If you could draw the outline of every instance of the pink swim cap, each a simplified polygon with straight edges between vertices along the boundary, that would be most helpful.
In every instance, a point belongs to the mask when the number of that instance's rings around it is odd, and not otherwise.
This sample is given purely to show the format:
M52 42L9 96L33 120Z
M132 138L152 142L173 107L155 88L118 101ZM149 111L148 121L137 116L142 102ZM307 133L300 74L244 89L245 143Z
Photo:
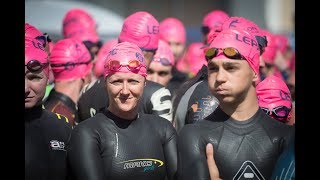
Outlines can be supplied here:
M257 85L256 90L259 106L262 107L267 108L271 110L276 107L281 106L286 106L287 108L291 108L292 103L291 94L289 89L285 82L281 79L273 75L267 77Z
M259 74L259 59L260 53L258 43L254 35L240 29L225 29L217 35L217 36L210 45L209 49L210 48L212 47L217 48L223 48L232 47L237 49L241 55L245 57L245 58L249 64L249 65L258 76ZM223 56L227 58L220 50L218 54L218 55L212 59L220 58L218 57Z
M143 11L139 11L139 12L134 13L127 17L124 22L122 29L119 36L119 42L129 42L134 43L143 50L155 50L158 48L159 34L159 23L155 18L154 16L147 12Z
M160 39L162 39L168 42L176 42L184 44L186 43L186 31L184 25L180 20L176 18L171 17L165 19L161 22L160 23L159 27L160 31Z
M284 54L289 44L289 38L287 36L280 34L276 34L274 35L275 37L275 41L277 48L282 52L280 53Z
M28 23L25 23L25 37L32 38L32 39L36 39L39 41L36 43L41 43L43 48L44 48L45 51L45 45L46 47L47 40L46 38L40 30L33 26ZM39 48L41 48L40 45Z
M113 74L118 73L116 72L133 73L138 74L145 77L147 76L147 72L146 67L144 56L142 51L136 44L128 42L121 42L123 43L119 43L112 47L105 61L104 76L106 77ZM110 69L109 66L112 61L119 61L119 62L121 66L118 68L114 69ZM128 69L130 69L127 65L131 63L129 62L133 62L133 61L139 62L140 64L137 68L130 70Z
M41 48L37 45L38 41L36 39L28 37L25 37L25 65L26 65L32 60L36 60L43 64L48 63L49 63L48 53L47 53L42 46ZM43 70L46 76L49 77L49 64L47 64Z
M174 60L174 56L170 46L168 43L160 39L159 41L158 48L155 55L154 56L152 61L150 62L153 63L161 63L161 58L163 58L167 60L168 61L168 65L173 66L174 66L175 61Z
M263 59L265 62L266 63L270 64L274 64L275 56L276 58L277 48L275 35L270 32L266 30L264 30L264 33L267 38L268 44L266 48L265 49L265 50L262 55Z
M104 74L104 70L105 60L106 58L109 54L109 52L113 46L115 46L118 42L118 40L117 39L114 39L110 40L105 43L104 44L99 51L97 55L97 59L95 63L94 69L94 73L96 77L99 77L103 75Z
M210 12L203 18L202 25L205 26L209 27L209 29L215 28L220 29L225 20L227 20L229 17L229 15L225 12L221 10L214 10Z
M58 41L55 45L51 53L50 60L52 71L54 75L55 81L70 80L79 79L84 77L91 72L92 64L91 62L92 60L91 54L82 42L76 39L69 38L67 39L63 39Z
M77 38L82 41L90 41L96 43L99 39L99 37L96 30L96 22L89 13L82 9L75 8L68 11L64 17L63 22L63 32L64 38Z
M200 70L203 65L207 65L204 52L202 48L204 45L203 43L199 42L194 42L189 45L187 49L185 58L187 62L188 63L190 68L190 72L194 75Z
M252 21L243 17L231 17L223 23L222 28L223 29L230 29L228 28L235 29L241 29L250 33L251 34L253 34L258 42L262 53L262 49L263 49L267 46L267 42L265 38L265 34L264 33L259 26Z

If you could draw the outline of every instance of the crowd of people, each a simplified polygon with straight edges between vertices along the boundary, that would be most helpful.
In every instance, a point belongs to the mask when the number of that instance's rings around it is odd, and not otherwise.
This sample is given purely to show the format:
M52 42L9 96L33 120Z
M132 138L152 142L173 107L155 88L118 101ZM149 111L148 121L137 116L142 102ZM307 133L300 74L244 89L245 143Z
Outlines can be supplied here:
M63 38L54 42L34 25L25 22L25 180L74 180L98 180L102 179L123 180L132 179L149 180L260 179L295 179L294 145L295 131L295 52L286 35L273 33L260 27L248 18L233 16L222 10L213 10L204 16L201 29L202 37L198 42L187 43L187 35L184 23L178 18L168 17L160 21L148 11L137 11L126 17L118 37L103 42L98 34L96 20L84 9L75 8L68 10L63 19L62 25Z

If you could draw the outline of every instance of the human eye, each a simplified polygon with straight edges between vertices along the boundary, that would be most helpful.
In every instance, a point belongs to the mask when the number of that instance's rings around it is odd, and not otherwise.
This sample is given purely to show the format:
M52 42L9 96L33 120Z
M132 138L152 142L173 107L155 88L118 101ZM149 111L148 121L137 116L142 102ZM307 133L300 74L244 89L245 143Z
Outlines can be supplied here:
M168 75L170 73L166 71L161 71L158 73L160 74L158 75L163 77Z

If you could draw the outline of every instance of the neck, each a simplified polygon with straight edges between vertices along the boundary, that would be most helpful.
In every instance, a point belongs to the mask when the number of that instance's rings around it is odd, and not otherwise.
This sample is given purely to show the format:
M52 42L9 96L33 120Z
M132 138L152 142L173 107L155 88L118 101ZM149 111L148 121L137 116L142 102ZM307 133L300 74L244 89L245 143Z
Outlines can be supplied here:
M137 108L132 109L134 110L123 112L125 111L122 111L113 107L114 106L109 106L107 109L112 113L120 118L128 120L133 120L137 118L138 112Z
M242 101L229 103L221 103L220 101L220 108L227 114L234 119L239 121L243 121L247 120L253 116L258 110L259 109L258 100L256 95L255 88L250 88L250 89Z
M77 80L65 81L61 81L55 82L55 84L54 88L57 92L64 93L62 94L66 95L71 98L73 102L77 104L80 94L80 93L82 86L83 83L81 79L75 79Z

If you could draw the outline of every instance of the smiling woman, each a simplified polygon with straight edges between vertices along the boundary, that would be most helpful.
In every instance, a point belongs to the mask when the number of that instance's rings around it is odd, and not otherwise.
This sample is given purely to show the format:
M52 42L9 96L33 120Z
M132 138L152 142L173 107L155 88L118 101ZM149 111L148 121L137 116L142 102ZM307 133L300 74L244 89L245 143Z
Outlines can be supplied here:
M80 123L73 130L70 141L67 147L68 156L68 160L70 164L72 175L76 179L84 180L91 179L137 179L144 180L151 179L155 180L174 179L177 168L176 132L172 125L168 120L156 115L138 113L139 101L140 101L145 87L147 72L143 53L137 45L127 42L122 42L113 46L106 57L104 68L105 88L108 93L109 104L108 107L87 120Z

